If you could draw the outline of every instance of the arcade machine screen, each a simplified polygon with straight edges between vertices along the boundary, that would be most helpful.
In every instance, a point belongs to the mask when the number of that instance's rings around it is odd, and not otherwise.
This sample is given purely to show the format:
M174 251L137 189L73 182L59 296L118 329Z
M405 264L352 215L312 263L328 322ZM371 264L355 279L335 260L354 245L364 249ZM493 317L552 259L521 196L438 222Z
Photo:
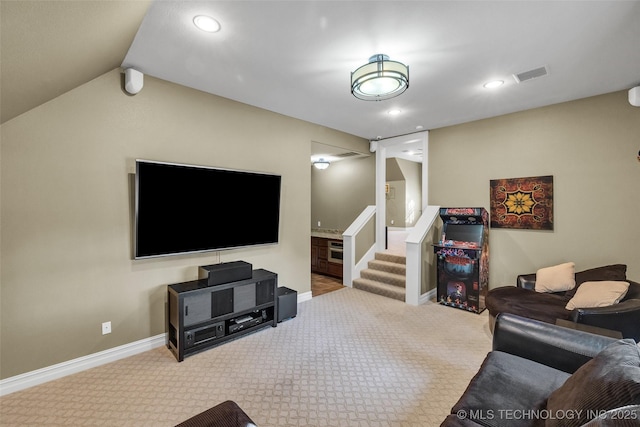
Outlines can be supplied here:
M483 224L447 224L445 232L446 245L474 247L482 247Z

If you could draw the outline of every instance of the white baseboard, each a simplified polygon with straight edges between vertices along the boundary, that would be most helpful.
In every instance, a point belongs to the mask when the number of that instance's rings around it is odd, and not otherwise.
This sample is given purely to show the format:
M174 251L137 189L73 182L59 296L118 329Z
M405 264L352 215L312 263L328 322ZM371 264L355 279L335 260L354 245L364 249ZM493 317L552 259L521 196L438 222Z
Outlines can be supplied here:
M112 362L159 347L166 345L167 339L166 334L161 334L145 339L141 340L61 363L5 379L0 381L0 396L2 396L31 387L38 385L76 373ZM298 303L311 300L313 292L309 291L304 293L298 294L297 299Z
M166 345L166 334L162 334L141 340L61 363L5 379L0 381L0 396L2 396L66 376L99 366L137 354Z
M312 298L312 292L310 291L304 293L298 294L297 298L297 302L299 303L313 299Z
M420 296L419 301L419 305L421 305L431 300L432 299L436 298L437 294L437 288L435 288Z

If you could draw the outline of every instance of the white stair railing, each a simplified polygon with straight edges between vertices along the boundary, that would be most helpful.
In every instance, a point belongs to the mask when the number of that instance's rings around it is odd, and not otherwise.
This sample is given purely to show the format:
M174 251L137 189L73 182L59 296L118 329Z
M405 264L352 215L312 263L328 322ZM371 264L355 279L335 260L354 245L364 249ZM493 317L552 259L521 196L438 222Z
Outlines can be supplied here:
M405 241L406 247L406 291L405 302L412 305L419 305L429 300L436 291L435 285L428 282L436 267L434 260L435 256L431 244L439 236L438 223L440 206L427 206ZM360 273L375 256L376 248L375 216L376 206L367 206L343 234L343 285L351 287L354 280L360 277Z
M366 207L363 211L347 229L343 234L343 284L351 288L353 280L360 277L360 272L366 267L368 262L374 258L375 254L375 219L376 207L372 205Z
M437 220L439 217L439 206L427 206L405 241L406 245L406 287L405 302L412 305L418 305L427 301L435 291L435 285L432 286L428 281L432 270L436 268L433 261L435 256L430 245L434 235L436 232Z

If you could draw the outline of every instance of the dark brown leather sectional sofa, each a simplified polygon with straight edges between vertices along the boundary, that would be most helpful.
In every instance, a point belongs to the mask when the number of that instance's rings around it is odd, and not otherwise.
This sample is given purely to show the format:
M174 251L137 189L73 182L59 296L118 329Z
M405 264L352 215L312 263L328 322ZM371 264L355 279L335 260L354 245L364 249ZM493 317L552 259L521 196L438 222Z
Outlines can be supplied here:
M553 324L560 319L621 332L624 338L633 338L636 342L640 342L640 284L627 279L626 274L627 265L617 264L591 269L575 273L576 287L570 290L563 292L544 293L535 291L536 274L518 275L516 286L508 286L491 289L486 295L486 306L490 314L490 324L492 328L496 316L500 313L509 313ZM575 294L582 283L593 281L624 281L629 282L629 288L624 298L618 303L607 307L579 308L572 310L565 309L566 304Z
M465 391L440 427L469 427L476 426L507 427L636 426L640 425L640 347L631 339L616 339L559 326L502 312L496 319L492 349Z

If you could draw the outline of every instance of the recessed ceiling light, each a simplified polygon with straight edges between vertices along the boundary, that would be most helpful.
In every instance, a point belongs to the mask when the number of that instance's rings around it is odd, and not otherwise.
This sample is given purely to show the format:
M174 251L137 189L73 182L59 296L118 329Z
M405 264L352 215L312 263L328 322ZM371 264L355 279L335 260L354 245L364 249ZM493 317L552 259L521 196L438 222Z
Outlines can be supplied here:
M418 125L417 127L416 125L416 130L422 130L423 128L423 126L422 125Z
M388 111L388 114L392 116L399 115L401 112L401 110L397 109L393 109Z
M493 80L495 81L491 81L484 84L483 87L490 89L499 87L503 85L505 81L501 80Z
M193 21L196 26L200 29L206 32L212 32L210 33L218 32L221 28L220 23L211 17L203 15L199 15L194 17Z

